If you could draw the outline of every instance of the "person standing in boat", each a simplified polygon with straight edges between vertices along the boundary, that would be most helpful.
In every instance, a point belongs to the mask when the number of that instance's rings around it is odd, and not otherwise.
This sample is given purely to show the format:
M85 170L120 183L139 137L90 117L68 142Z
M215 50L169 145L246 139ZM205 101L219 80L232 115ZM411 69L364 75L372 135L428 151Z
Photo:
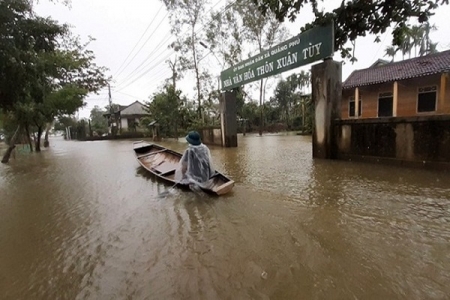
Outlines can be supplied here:
M215 172L213 166L209 148L201 142L200 134L195 131L190 131L186 137L186 139L189 144L188 148L184 152L182 157L180 160L179 165L175 173L175 181L178 183L194 185L206 188L211 184L211 178Z

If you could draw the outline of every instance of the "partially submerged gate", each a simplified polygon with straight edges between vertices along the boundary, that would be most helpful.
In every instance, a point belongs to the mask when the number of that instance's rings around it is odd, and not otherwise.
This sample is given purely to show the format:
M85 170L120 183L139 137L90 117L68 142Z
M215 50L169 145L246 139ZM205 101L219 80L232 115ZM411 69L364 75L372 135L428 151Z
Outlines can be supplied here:
M313 157L322 158L334 158L336 145L332 131L332 120L339 118L339 111L341 99L342 73L341 63L331 60L334 53L334 23L328 25L315 27L256 55L240 63L221 72L220 80L222 93L221 100L221 121L222 143L223 147L237 147L236 88L245 84L284 72L320 60L325 60L321 63L312 66L311 76L312 80L312 98L315 104L315 123L313 135Z

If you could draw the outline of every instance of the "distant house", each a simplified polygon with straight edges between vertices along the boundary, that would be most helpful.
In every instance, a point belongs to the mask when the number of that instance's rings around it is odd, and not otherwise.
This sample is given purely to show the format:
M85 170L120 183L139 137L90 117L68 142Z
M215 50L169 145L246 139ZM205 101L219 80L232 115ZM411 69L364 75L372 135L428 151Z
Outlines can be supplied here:
M103 115L109 120L110 127L114 126L118 126L119 133L130 131L142 131L145 129L139 125L141 119L150 115L146 110L147 107L139 101L135 101L135 102L127 106L120 105L118 110L113 113L114 118L112 118L110 113Z
M444 114L450 114L450 86L449 82L450 62L450 50L443 52L396 62L388 62L380 59L367 69L354 71L343 84L341 108L341 118L367 118L402 117Z

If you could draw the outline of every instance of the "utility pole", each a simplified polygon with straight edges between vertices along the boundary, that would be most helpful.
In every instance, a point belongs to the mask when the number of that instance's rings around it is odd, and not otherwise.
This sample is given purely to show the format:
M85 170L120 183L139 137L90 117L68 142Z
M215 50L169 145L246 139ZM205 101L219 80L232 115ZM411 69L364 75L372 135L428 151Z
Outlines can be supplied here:
M114 128L115 120L114 109L113 111L112 101L111 90L109 82L108 83L108 94L109 100L110 114L111 132L112 136L115 136L115 132Z
M178 98L176 99L177 107L176 105L177 115L175 119L174 117L175 136L178 141L178 126L179 110L180 100L177 95L176 84L176 80L178 75L176 67L177 61L177 57L175 57L173 64L172 61L168 60L169 65L172 71L172 84L174 96L174 97Z
M110 109L110 113L113 113L112 105L112 101L111 92L110 85L108 82L108 91L109 101Z

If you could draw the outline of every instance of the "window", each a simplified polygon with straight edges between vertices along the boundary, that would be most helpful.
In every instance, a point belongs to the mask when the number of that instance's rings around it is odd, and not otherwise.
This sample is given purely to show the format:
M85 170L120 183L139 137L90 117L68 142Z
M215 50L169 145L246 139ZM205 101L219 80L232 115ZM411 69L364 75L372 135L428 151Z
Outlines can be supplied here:
M378 105L378 117L389 117L393 115L393 94L389 92L387 93L383 93L379 94Z
M418 93L417 112L432 112L436 110L437 89L436 85L431 87L427 87L419 88Z
M354 96L353 96L349 98L349 117L355 117L355 100ZM359 102L358 117L360 117L362 113L362 104L361 97L359 97Z

